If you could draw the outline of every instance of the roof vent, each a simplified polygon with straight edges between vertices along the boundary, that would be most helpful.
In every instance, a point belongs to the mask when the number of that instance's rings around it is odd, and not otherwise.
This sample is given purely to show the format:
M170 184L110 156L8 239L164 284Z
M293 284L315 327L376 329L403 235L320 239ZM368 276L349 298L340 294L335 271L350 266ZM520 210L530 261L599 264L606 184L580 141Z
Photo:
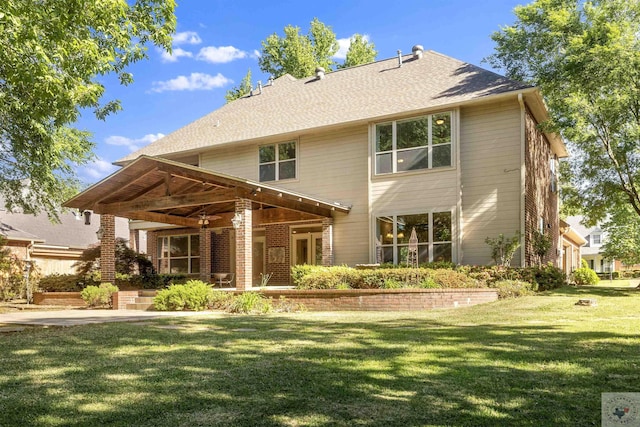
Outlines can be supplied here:
M414 45L412 49L413 57L416 59L421 59L423 55L424 49L422 45Z
M267 85L272 86L274 85L274 77L270 75L268 79Z
M258 81L258 88L259 94L262 94L262 81Z
M315 71L317 79L324 79L325 75L325 69L322 67L317 67Z
M402 55L401 50L397 50L398 60L398 67L402 67Z

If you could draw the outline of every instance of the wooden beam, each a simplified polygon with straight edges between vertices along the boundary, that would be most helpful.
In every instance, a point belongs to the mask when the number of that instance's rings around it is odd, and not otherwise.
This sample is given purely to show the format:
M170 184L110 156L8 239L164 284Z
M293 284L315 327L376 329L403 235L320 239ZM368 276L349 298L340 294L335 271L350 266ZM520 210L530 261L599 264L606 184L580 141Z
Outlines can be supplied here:
M108 204L103 204L95 206L94 211L100 214L111 214L118 215L127 212L161 210L172 209L197 205L203 205L233 201L238 197L238 191L235 189L219 190L205 192L201 192L181 195L160 197L152 199L138 200L126 202L119 202Z
M120 215L130 219L162 223L186 227L195 228L199 227L198 220L197 218L188 218L153 212L142 212L138 211L136 212L130 212L122 215Z
M280 208L267 208L269 209L255 210L253 212L253 221L254 225L261 225L277 223L282 223L298 221L313 220L318 220L323 218L322 216Z
M311 203L305 203L285 194L281 196L277 195L268 194L264 191L259 192L254 196L249 197L252 201L283 208L298 212L302 212L325 217L331 217L331 209L322 205L317 206Z

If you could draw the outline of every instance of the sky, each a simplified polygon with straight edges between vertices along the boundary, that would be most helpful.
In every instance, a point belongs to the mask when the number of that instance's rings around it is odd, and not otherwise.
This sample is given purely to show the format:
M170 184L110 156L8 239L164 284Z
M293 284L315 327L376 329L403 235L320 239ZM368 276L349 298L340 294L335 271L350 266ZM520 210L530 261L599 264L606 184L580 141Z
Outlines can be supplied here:
M224 105L226 92L239 84L250 68L254 87L260 79L265 85L269 76L260 71L258 64L262 41L275 32L282 37L284 27L291 25L300 27L302 35L308 33L310 23L315 17L332 28L342 46L335 60L342 62L350 37L357 33L364 35L375 45L380 60L396 56L399 49L406 55L416 44L469 63L491 69L482 59L493 53L494 43L490 37L492 33L514 22L513 7L527 2L512 0L405 0L387 1L371 0L277 1L179 0L176 9L177 31L174 37L172 56L149 45L148 59L135 64L127 70L133 74L134 82L127 86L121 86L114 75L99 78L106 90L102 102L120 99L123 110L101 121L94 118L91 111L85 111L75 126L94 135L96 161L78 170L79 178L87 185L97 182L119 169L112 163L132 152L184 126Z

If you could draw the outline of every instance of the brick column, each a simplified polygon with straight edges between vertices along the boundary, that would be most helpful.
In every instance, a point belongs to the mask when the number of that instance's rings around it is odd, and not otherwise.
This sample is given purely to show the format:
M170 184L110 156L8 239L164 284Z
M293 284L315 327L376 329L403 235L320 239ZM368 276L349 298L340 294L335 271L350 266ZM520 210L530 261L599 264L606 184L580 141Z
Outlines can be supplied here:
M140 253L140 230L136 229L132 230L131 228L129 231L129 247L134 251L137 253Z
M115 285L115 216L104 214L100 216L100 226L102 229L103 235L101 241L101 254L100 259L101 283L111 283Z
M245 199L240 199L235 202L235 213L240 214L242 221L240 225L236 230L236 266L235 281L237 290L249 290L252 286L252 219L251 200Z
M210 281L211 277L212 270L211 243L211 230L205 228L201 228L199 235L199 242L200 264L200 280L206 282Z
M322 221L322 266L329 266L333 265L333 218L324 218Z

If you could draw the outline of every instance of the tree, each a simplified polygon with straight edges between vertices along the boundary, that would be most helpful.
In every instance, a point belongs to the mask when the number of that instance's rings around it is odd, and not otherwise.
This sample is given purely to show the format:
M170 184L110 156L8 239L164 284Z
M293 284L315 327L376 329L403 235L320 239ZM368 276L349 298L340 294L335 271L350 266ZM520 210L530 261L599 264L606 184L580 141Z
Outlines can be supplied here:
M241 82L239 86L231 89L226 93L225 98L228 103L232 101L242 97L250 93L252 89L251 74L251 69L249 69L247 73Z
M549 107L551 119L542 126L548 130L560 132L568 142L569 149L574 155L571 161L573 191L567 202L579 203L590 225L610 214L629 205L636 216L640 216L640 154L637 147L640 140L640 45L638 29L640 25L640 2L625 0L536 0L529 5L515 7L516 20L514 25L505 27L491 36L497 44L496 52L486 59L492 66L504 69L509 77L527 82L539 87Z
M495 265L509 267L514 254L520 246L521 236L521 232L516 231L514 236L510 238L501 233L495 238L485 237L485 243L491 247L491 257L494 261Z
M66 0L39 2L24 0L0 0L0 192L8 209L22 208L23 212L34 213L44 210L55 218L60 203L76 192L79 185L74 168L91 160L94 145L89 133L72 127L84 109L92 110L100 120L122 108L117 100L101 102L105 89L97 78L112 73L116 74L121 84L126 85L132 82L132 75L126 71L129 65L147 57L145 46L150 43L171 50L171 34L175 31L174 0L105 1L101 2Z
M620 261L626 265L632 265L640 263L640 220L628 206L626 209L620 209L612 213L611 215L601 226L602 230L606 232L606 239L602 247L602 253L605 259L611 260L615 259Z
M122 238L116 238L115 243L115 262L116 272L120 274L127 275L137 273L143 275L151 275L155 274L152 262L148 260L145 255L139 254L127 246L127 241ZM88 248L83 251L78 262L74 264L77 269L79 275L86 276L95 271L99 271L99 261L101 254L101 245L96 245Z
M340 68L364 64L374 61L377 54L374 45L358 34L354 35L351 39L351 44L344 64L338 65L332 57L337 53L339 46L335 33L327 26L316 18L310 23L309 35L300 34L300 28L289 25L284 28L284 38L274 33L262 42L262 50L259 65L262 71L277 78L287 73L296 78L304 78L314 75L316 68L321 66L327 72L333 71L336 65Z
M340 69L374 62L377 55L374 44L370 42L363 36L359 34L356 34L350 38L350 45L346 55L345 62L341 65L337 65Z

